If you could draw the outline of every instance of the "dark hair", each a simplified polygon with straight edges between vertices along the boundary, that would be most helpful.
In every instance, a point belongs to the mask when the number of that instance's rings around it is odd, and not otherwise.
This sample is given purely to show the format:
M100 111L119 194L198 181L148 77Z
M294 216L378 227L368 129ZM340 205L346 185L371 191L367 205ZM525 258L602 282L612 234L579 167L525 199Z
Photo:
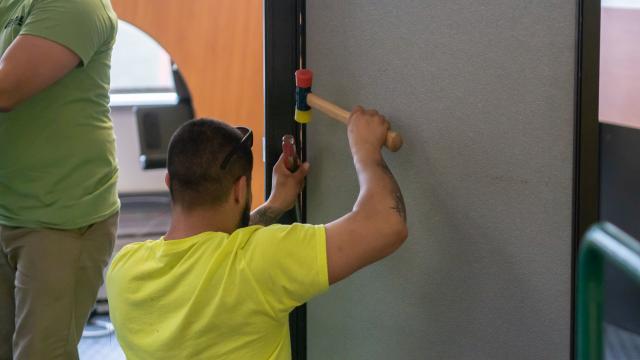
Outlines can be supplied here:
M250 181L253 162L253 156L251 150L248 146L240 148L231 159L226 169L221 170L220 165L226 155L241 142L242 138L240 131L222 122L211 119L203 118L189 121L181 126L172 136L168 150L167 165L170 181L169 185L172 201L184 208L190 209L221 204L226 200L230 193L234 182L242 176L246 176Z

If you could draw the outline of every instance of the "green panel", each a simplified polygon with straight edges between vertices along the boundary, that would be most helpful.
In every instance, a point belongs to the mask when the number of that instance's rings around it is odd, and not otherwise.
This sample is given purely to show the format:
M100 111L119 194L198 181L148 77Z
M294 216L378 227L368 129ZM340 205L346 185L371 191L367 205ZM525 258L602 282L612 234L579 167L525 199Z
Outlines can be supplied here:
M603 313L602 309L603 299L603 263L606 261L622 269L640 285L640 243L611 224L604 223L592 226L585 236L580 250L578 280L578 303L577 310L578 332L577 352L578 360L603 360Z

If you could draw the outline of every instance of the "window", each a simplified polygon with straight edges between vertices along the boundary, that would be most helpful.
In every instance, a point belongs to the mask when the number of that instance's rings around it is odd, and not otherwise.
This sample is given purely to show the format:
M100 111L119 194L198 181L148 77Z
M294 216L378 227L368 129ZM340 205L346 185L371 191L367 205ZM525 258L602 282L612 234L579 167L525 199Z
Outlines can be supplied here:
M599 104L599 117L602 122L636 128L640 128L640 104L638 104L638 94L640 90L640 44L638 40L640 33L640 0L602 0L601 20L599 89L600 93Z
M152 38L144 32L134 26L123 21L119 21L119 28L112 56L111 83L111 106L163 105L177 104L178 98L176 94L172 68L172 62L168 53Z
M602 0L602 4L601 2L602 7L615 8L640 9L640 0Z

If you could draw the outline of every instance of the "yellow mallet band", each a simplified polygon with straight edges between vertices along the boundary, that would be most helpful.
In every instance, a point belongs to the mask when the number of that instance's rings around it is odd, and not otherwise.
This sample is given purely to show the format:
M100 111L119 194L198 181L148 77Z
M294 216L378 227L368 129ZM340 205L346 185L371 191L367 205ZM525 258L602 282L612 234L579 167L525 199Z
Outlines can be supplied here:
M304 124L308 123L311 119L312 114L311 110L303 111L297 109L295 110L294 119L298 122Z

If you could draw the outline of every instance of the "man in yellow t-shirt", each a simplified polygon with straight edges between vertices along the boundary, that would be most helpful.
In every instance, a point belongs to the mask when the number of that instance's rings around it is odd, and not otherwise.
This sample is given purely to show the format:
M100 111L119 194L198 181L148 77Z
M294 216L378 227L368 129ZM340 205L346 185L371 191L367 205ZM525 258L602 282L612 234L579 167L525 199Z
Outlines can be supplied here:
M235 129L218 121L205 119L188 122L174 134L169 148L167 183L172 195L172 224L164 238L128 245L114 259L107 275L107 286L111 315L118 339L129 360L198 359L291 359L288 319L290 311L361 268L390 254L400 246L407 236L404 202L398 185L381 156L381 151L389 125L376 111L358 108L351 114L348 131L351 148L361 188L359 196L352 211L327 225L270 225L292 206L310 165L305 163L295 174L287 171L282 157L274 168L274 190L266 204L249 214L251 201L250 184L252 166L251 133L248 129Z

